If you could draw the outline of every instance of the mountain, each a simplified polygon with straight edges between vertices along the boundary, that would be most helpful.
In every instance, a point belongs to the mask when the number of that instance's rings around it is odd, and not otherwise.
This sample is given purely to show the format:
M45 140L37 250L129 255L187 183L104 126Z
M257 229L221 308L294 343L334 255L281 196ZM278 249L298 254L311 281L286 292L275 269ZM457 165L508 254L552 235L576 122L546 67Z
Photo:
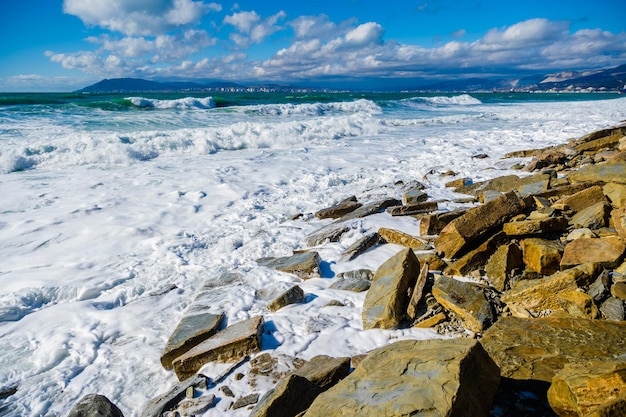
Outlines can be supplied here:
M105 79L77 91L80 93L109 93L132 92L165 92L188 91L200 91L211 88L235 88L240 86L234 83L228 82L213 82L206 84L201 84L194 82L159 82L133 78L118 78L114 79Z

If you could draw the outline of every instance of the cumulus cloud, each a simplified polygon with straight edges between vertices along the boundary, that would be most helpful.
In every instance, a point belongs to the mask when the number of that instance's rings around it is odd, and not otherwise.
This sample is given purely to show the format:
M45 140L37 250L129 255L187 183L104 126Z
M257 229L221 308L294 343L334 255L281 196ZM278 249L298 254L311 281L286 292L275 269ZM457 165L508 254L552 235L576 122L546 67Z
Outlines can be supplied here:
M64 12L79 17L86 25L97 26L113 31L129 35L136 35L151 36L162 34L179 27L198 23L205 14L211 11L221 11L221 5L214 3L206 3L202 1L186 0L121 0L113 1L91 0L64 0L63 7Z
M224 24L232 25L239 33L231 33L230 39L240 47L246 48L253 44L261 43L264 39L277 31L283 29L276 23L286 17L286 13L281 11L264 19L254 11L243 11L234 13L225 17L223 21Z

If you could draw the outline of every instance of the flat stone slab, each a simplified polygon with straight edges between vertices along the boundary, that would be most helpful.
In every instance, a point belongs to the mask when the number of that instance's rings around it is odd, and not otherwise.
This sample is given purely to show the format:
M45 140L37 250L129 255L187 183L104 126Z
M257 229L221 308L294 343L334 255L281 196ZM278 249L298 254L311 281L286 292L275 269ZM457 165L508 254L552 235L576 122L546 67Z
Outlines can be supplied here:
M549 233L557 231L561 231L566 229L568 225L568 221L565 217L560 216L556 217L550 217L542 219L531 220L527 220L505 223L503 226L503 231L509 236L514 236L537 235Z
M464 322L466 327L470 330L476 332L483 332L494 320L492 308L483 291L478 285L468 282L461 281L445 276L441 276L435 283L431 292L435 298L444 308L457 314Z
M378 229L377 233L388 243L395 244L411 248L415 250L424 250L428 248L428 242L424 239L403 232L398 230L383 227Z
M213 361L222 362L236 361L252 353L260 351L261 347L261 336L264 326L264 320L262 316L257 316L232 325L221 331L177 358L173 362L174 370L177 376L181 381L194 375L205 364Z
M362 204L358 202L356 196L351 196L332 206L318 211L314 214L316 218L323 219L330 218L335 219L340 218L362 206Z
M270 311L274 312L288 305L302 302L305 298L305 295L302 289L297 285L290 288L281 294L269 303L267 307Z
M574 182L593 181L598 181L619 183L626 184L626 161L619 161L615 162L609 162L583 166L576 170L569 173L568 178Z
M606 268L612 269L620 265L626 250L626 246L620 238L614 237L606 237L604 238L583 238L574 240L565 246L564 252L560 264L562 269L568 268L574 266L588 262L596 263L600 264Z
M202 314L185 315L171 335L165 347L161 356L161 364L166 369L172 369L172 361L176 358L210 337L218 331L224 316L223 314L201 313Z
M351 359L347 357L336 358L324 355L319 355L312 358L299 369L293 373L303 377L316 384L322 389L326 389L334 385L347 376L350 372L350 365Z
M465 338L443 340L401 341L372 351L349 376L318 397L303 416L308 417L330 417L349 416L370 417L395 416L486 416L499 383L499 370L477 341Z
M537 380L551 382L554 376L567 364L593 359L612 358L626 354L626 323L576 318L549 318L527 319L511 317L503 317L487 330L480 342L499 367L503 377L522 380Z
M259 265L275 269L284 272L296 275L303 279L316 278L320 277L319 270L320 257L318 253L314 251L295 253L294 255L285 257L279 257L261 258L256 261Z
M391 206L386 209L387 213L393 216L406 216L433 212L438 210L438 202L420 202L422 203L417 203L398 206Z

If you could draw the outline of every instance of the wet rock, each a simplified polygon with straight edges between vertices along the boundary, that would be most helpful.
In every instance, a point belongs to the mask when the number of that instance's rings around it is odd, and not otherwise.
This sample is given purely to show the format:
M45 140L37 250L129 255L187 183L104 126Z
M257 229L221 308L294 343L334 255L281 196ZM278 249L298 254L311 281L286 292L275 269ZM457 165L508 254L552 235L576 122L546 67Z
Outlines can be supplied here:
M274 312L288 305L303 302L305 298L305 295L302 289L297 285L290 288L284 292L268 304L267 307L270 311Z
M264 320L262 316L257 316L232 325L221 331L177 358L173 361L173 365L176 375L181 381L193 375L205 364L213 361L224 362L235 361L250 354L260 350L261 335L264 325Z
M615 162L606 162L593 165L585 165L576 170L569 173L567 177L573 182L594 181L605 181L609 178L611 182L625 184L626 182L626 161L617 161Z
M494 254L497 249L503 245L507 245L510 241L508 237L503 232L499 232L494 235L489 237L487 240L466 253L456 260L452 261L444 271L446 275L464 276L472 272L485 266L490 257Z
M503 230L507 235L512 236L537 235L545 234L564 230L568 227L568 222L566 218L561 216L556 217L549 217L541 219L533 220L516 221L503 224Z
M481 287L473 283L460 281L442 275L435 283L432 290L433 295L440 304L449 311L453 312L464 321L466 328L474 332L482 333L495 320L492 308Z
M371 281L358 278L349 277L351 278L339 278L328 288L335 289L356 292L360 292L367 291L371 285Z
M68 417L123 417L121 410L106 397L102 395L94 394L88 394L81 398L74 406L68 415Z
M489 259L486 265L485 274L486 272L486 278L490 285L502 292L508 285L508 279L511 275L513 270L521 268L523 265L522 252L519 246L514 243L500 246Z
M371 248L380 244L385 243L381 236L377 233L372 233L362 237L347 248L343 252L341 256L343 260L349 261L354 259L365 252Z
M584 264L564 271L558 272L548 277L542 279L534 280L521 281L513 288L503 293L500 300L508 305L524 309L536 315L541 313L546 310L562 310L559 300L559 295L569 292L588 285L596 278L596 264Z
M537 380L551 382L553 377L568 363L576 363L582 360L612 358L626 353L626 324L599 320L590 320L578 318L548 318L526 319L511 317L502 317L486 331L481 342L485 349L500 368L501 376L521 380Z
M318 253L314 251L299 252L291 256L274 258L275 257L264 258L258 259L257 262L259 265L275 269L284 272L293 274L303 279L316 278L320 278L319 269L319 264L321 260Z
M599 202L576 213L570 220L570 225L576 228L581 228L598 229L607 226L610 214L610 206L605 202Z
M411 248L415 250L424 250L428 248L428 242L423 239L403 232L398 230L383 227L378 229L377 234L381 236L384 241L390 244L395 244L406 247Z
M607 320L618 321L623 321L626 316L624 303L623 301L613 297L610 297L600 305L600 310L603 315Z
M407 205L419 203L426 201L428 197L427 193L417 189L413 189L406 192L402 195L402 204Z
M548 400L554 411L561 416L586 416L597 408L612 403L618 399L626 397L626 360L612 359L610 360L593 360L567 364L563 369L556 374L548 391Z
M294 417L308 408L321 391L319 386L305 378L298 375L293 374L288 376L280 382L272 389L265 394L250 413L250 417Z
M179 402L186 398L186 392L190 386L196 389L206 389L208 384L207 377L202 375L196 375L174 386L166 393L150 401L143 411L140 417L161 417L163 413L176 407Z
M426 202L410 204L398 206L392 206L387 208L386 212L393 216L406 216L433 212L438 210L438 206L437 202L431 202Z
M594 185L585 189L568 196L562 198L553 203L551 206L561 210L572 210L574 213L600 202L607 202L605 195L604 195L602 187L598 185Z
M606 268L614 268L621 264L626 248L621 239L613 237L608 237L604 238L593 238L589 239L585 238L578 239L566 244L560 264L563 269L589 262L599 264Z
M420 270L420 264L412 250L408 248L401 251L383 263L376 271L371 286L366 295L362 311L363 329L377 328L390 329L396 327L404 317L408 301L407 290L414 285Z
M300 369L306 362L302 359L279 353L274 352L270 353L261 353L254 357L250 360L249 383L251 388L254 389L258 386L268 382L271 384L275 384L286 376Z
M165 347L161 356L161 364L166 369L172 369L172 361L176 358L210 337L218 331L224 316L223 314L201 313L192 315L185 315L181 320L169 339Z
M499 382L499 370L477 341L465 338L417 341L411 340L401 341L372 351L359 365L354 372L332 388L319 396L303 416L308 417L330 417L352 415L363 417L398 416L430 416L434 415L461 416L487 416L491 403Z
M314 357L293 374L295 374L303 377L319 386L322 390L326 390L337 383L348 375L350 371L350 365L351 359L347 357L336 358L324 355L319 355Z
M335 219L340 218L362 206L362 204L358 202L356 196L351 196L332 206L318 211L314 215L319 219L325 219L330 218Z
M435 246L438 251L443 252L445 257L449 258L453 258L456 254L465 249L472 243L478 240L494 229L506 222L512 217L522 212L526 206L523 200L514 192L509 192L494 200L475 208L470 209L463 215L449 223L441 232L435 242Z
M546 275L552 274L560 269L560 264L563 251L563 247L560 242L537 238L529 238L521 241L521 245L524 263L530 268L539 274Z

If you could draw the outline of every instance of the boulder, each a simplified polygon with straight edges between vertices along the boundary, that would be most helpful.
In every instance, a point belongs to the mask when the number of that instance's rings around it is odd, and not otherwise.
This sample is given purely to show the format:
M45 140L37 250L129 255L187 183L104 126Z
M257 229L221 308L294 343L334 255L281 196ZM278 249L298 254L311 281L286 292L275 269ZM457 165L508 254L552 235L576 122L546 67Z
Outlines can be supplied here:
M513 242L509 244L500 246L496 251L489 259L486 265L485 274L486 272L486 278L490 285L499 291L503 291L506 287L508 283L508 280L513 270L523 267L522 251L519 246Z
M320 387L316 384L301 376L295 374L291 374L282 380L272 389L267 392L255 406L249 415L251 417L294 417L308 408L321 391Z
M586 417L621 417L626 416L626 395L610 403L601 405L585 416Z
M626 359L599 359L567 364L556 374L548 391L548 401L555 412L560 416L586 416L597 408L610 404L621 398L626 398Z
M343 260L349 261L354 259L371 248L380 244L385 243L381 236L377 233L371 233L366 235L359 239L344 250L341 256Z
M176 358L173 363L174 370L177 376L181 381L193 375L205 364L213 361L224 362L235 361L252 353L260 351L261 345L261 336L264 326L264 320L262 316L256 316L238 323L234 324L219 332L182 355Z
M413 189L406 192L402 195L402 204L407 205L414 204L426 201L428 197L427 193L417 189Z
M510 222L503 225L503 231L509 236L540 235L564 230L568 227L568 222L566 218L561 216L549 217L533 220L527 220Z
M353 277L349 277L347 278L339 278L328 288L335 289L356 292L360 292L367 291L371 285L371 281L369 280Z
M552 207L562 210L570 210L574 212L577 212L590 206L600 202L607 202L605 195L604 195L602 187L598 185L594 185L571 195L563 197L552 204Z
M560 263L561 269L565 269L588 262L599 264L606 268L614 268L620 265L623 258L626 247L621 239L614 237L607 237L603 238L585 238L577 239L569 243L565 247L564 252Z
M305 238L305 242L307 246L311 247L320 245L326 242L338 242L344 234L352 229L351 225L344 223L333 223L321 228L310 234Z
M529 238L521 241L521 245L524 263L530 268L539 274L546 275L552 274L560 269L560 263L563 251L563 247L558 241L554 241L537 238Z
M626 282L616 282L611 286L610 291L611 295L616 298L623 301L626 301Z
M623 184L611 182L604 185L603 190L604 194L610 201L613 207L618 208L622 208L626 207L626 184Z
M575 193L586 189L594 185L603 184L603 182L599 181L594 181L592 182L584 182L572 184L554 185L548 190L537 194L533 197L552 198L561 198L565 196L571 195Z
M522 212L526 207L524 201L514 192L509 192L487 203L469 210L463 215L452 221L443 229L438 237L435 241L435 246L437 250L443 253L446 258L452 258L471 244L486 235L491 231L506 222L512 217Z
M340 218L362 206L362 204L358 202L356 196L351 196L330 207L323 209L318 211L314 214L316 218L323 219L330 218L335 219Z
M605 202L599 202L581 210L572 217L569 223L575 228L581 228L598 229L607 226L610 213L610 205Z
M267 307L270 311L274 312L288 305L303 302L305 298L305 295L303 291L298 285L295 285L290 288L281 294L269 303Z
M626 184L626 161L616 161L614 162L607 162L591 165L586 165L581 167L577 170L570 172L567 176L572 182L595 181L604 182L608 180L615 183Z
M294 372L297 375L304 377L308 380L316 384L323 390L330 388L336 384L350 373L350 365L351 359L347 357L336 358L324 355L319 355L314 357L306 363L298 370Z
M414 320L417 316L417 308L422 298L424 289L426 284L429 271L429 267L428 263L423 263L421 269L414 286L412 289L411 296L407 308L407 315L410 320Z
M554 376L568 363L576 363L584 360L597 359L607 359L626 354L626 323L576 318L547 318L527 319L512 317L502 317L486 331L481 342L485 349L500 368L502 377L520 380L535 380L551 382Z
M592 140L586 141L578 144L573 147L578 153L582 153L587 151L591 151L595 152L601 149L606 148L613 148L617 146L620 141L624 136L621 132L617 131L609 135Z
M473 283L458 280L445 276L441 276L435 283L432 290L432 293L436 300L446 309L454 313L463 320L466 328L474 332L481 333L495 320L492 308L481 287Z
M610 294L610 289L612 281L609 272L605 269L592 284L588 288L587 292L596 302L600 302L606 299Z
M446 188L457 188L470 185L472 184L472 182L471 178L467 177L462 177L464 178L459 178L452 180L449 181L444 184Z
M259 265L275 269L284 272L296 275L303 279L316 278L320 277L319 270L319 264L321 260L318 253L314 251L308 251L304 252L300 252L288 257L276 257L261 258L256 261Z
M623 321L626 317L624 302L622 300L612 297L610 297L602 303L600 307L600 310L605 319L615 321Z
M425 216L420 219L420 235L426 236L439 234L444 227L450 222L455 219L459 217L467 211L466 209L457 209L452 211L440 213L430 214Z
M614 227L623 241L626 241L626 208L612 210L611 215L611 219Z
M179 402L186 398L186 393L189 388L196 389L206 389L208 384L207 377L202 375L197 375L187 379L171 388L168 392L150 401L142 412L141 417L161 417L164 412L176 407Z
M420 264L412 250L408 248L401 251L383 263L376 271L371 286L366 295L362 311L363 329L377 328L390 329L396 327L404 317L408 301L407 290L413 286L420 270Z
M383 227L378 229L378 235L381 236L384 241L390 244L395 244L406 247L411 248L415 250L424 250L428 248L428 242L425 240L420 238L403 232L398 230Z
M161 356L161 364L166 369L172 369L172 361L176 358L210 337L218 331L224 316L223 314L201 313L200 314L184 315L176 328L168 340Z
M595 280L596 276L596 264L584 264L564 271L558 272L548 277L542 279L521 281L513 288L503 293L500 300L508 305L524 309L534 314L540 314L547 310L563 310L559 298L560 295L571 291L575 291L581 287L587 286Z
M499 382L499 370L477 341L466 338L441 340L404 340L372 351L348 377L318 397L303 416L308 417L329 417L350 416L369 417L392 416L471 416L476 417L487 416Z
M123 417L123 414L118 407L114 404L105 396L96 394L88 394L81 398L73 407L67 417Z
M433 201L429 202L424 202L404 205L398 206L392 206L387 208L386 212L393 216L406 216L433 212L438 210L438 203Z
M517 190L526 185L531 184L542 183L550 179L550 174L537 174L520 177L516 175L510 175L498 177L485 181L472 183L472 184L457 188L455 191L459 193L477 196L482 192L489 191L494 191L506 193Z
M557 300L560 304L563 310L572 316L591 319L596 319L600 318L600 312L594 302L592 297L581 290L576 290L562 293L557 296Z
M397 206L401 204L401 201L396 199L384 199L386 200L377 201L363 205L363 206L345 215L335 222L343 222L354 219L366 217L373 214L377 214L383 212L388 208L393 206Z
M507 245L510 241L506 234L499 232L492 236L491 236L485 241L459 258L451 262L448 267L444 270L445 274L449 275L464 276L472 272L485 266L490 257L494 254L497 249L503 245Z

